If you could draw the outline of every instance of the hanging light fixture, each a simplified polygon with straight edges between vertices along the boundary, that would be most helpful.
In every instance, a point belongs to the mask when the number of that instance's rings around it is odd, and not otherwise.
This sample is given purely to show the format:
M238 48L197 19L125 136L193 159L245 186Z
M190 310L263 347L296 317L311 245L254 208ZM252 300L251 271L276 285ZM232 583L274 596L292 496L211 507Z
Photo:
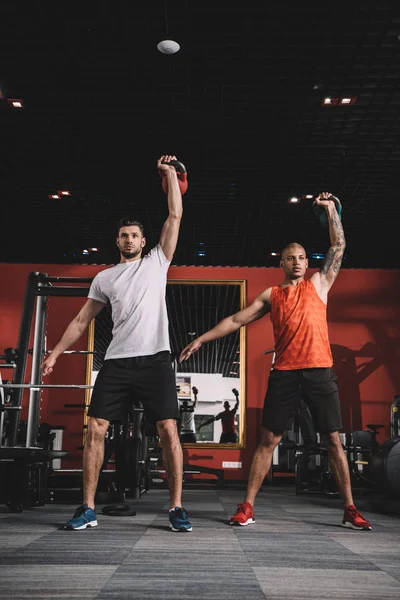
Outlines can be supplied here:
M165 0L164 7L165 5L165 13L166 35L166 39L165 39L158 43L157 48L161 53L168 54L174 54L180 50L180 45L176 41L169 39L168 25L167 8L167 1Z

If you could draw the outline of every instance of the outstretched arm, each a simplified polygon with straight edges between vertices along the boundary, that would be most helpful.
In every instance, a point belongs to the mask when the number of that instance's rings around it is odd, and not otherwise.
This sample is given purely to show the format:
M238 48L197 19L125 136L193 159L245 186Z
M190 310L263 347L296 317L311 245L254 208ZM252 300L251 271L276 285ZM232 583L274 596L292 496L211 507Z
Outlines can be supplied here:
M180 355L179 362L188 359L192 353L196 352L200 348L203 343L209 342L223 337L236 331L241 327L259 319L269 312L270 308L270 304L271 288L268 288L254 300L252 304L231 316L227 317L221 321L213 328L196 339L183 350Z
M220 418L218 414L216 417L213 417L207 420L199 425L198 430L207 425L212 423Z
M41 365L43 377L49 374L52 372L57 359L62 353L70 347L81 337L93 318L104 308L105 304L99 301L89 298L84 305L78 314L71 322L65 331L62 337L46 360Z
M177 244L180 226L183 210L182 196L180 190L176 171L174 167L167 164L163 164L163 161L168 163L172 160L177 160L175 156L161 156L157 165L159 170L164 172L167 180L168 188L168 204L169 214L167 219L164 224L161 234L159 243L167 259L172 260Z
M329 199L330 193L323 193L316 198L315 202L325 208L328 220L331 245L325 257L323 265L320 271L314 274L311 278L321 298L326 301L328 292L335 280L339 272L341 265L346 245L343 227L335 206L335 202Z

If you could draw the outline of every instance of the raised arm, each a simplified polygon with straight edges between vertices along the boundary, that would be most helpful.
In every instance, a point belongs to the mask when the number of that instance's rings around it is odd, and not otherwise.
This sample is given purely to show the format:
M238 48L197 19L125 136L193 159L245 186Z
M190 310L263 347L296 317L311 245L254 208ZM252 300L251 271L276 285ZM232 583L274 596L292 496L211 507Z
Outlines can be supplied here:
M332 195L326 192L321 194L316 198L315 202L325 208L327 215L331 245L325 257L324 262L320 271L314 274L311 278L321 298L326 301L328 292L335 280L339 272L341 265L346 245L343 227L335 206L334 201L328 199Z
M268 288L255 299L252 304L231 316L227 317L218 323L215 327L194 340L180 354L179 362L186 360L205 343L215 340L230 334L236 331L241 327L259 319L269 312L270 308L270 304L271 288Z
M234 389L232 389L232 391L236 398L236 401L234 407L231 412L233 413L231 414L235 414L238 408L239 404L239 394L238 390Z
M192 389L194 397L193 409L196 409L198 401L198 389L194 386L193 385Z
M161 234L159 243L167 259L172 260L177 244L180 226L183 210L182 196L180 190L176 171L174 167L167 164L163 164L163 162L169 162L172 160L177 160L175 156L162 156L158 161L157 166L160 171L164 171L167 180L168 188L168 206L169 214L164 224Z
M46 376L52 372L57 359L62 353L70 347L81 337L93 318L104 308L105 304L99 301L89 298L75 318L71 322L68 326L59 342L56 345L51 353L41 366L43 376Z

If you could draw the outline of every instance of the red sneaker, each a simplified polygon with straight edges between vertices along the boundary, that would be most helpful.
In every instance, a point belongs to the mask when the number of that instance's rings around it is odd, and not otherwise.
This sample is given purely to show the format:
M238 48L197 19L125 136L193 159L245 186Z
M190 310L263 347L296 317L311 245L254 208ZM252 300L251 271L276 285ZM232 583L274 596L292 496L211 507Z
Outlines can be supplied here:
M236 513L231 517L230 521L230 525L235 525L246 526L250 524L254 524L255 523L253 506L247 502L238 505Z
M370 524L362 515L356 508L354 505L349 505L345 510L342 525L346 527L349 527L353 529L362 530L371 530L372 528Z

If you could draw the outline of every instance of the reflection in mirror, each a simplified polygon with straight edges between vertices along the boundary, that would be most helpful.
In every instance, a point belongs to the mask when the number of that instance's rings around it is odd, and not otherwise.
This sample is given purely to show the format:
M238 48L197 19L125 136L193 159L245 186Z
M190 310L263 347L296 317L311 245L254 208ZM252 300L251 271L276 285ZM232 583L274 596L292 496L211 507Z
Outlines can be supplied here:
M244 330L240 330L232 334L204 345L186 361L175 364L176 370L177 392L180 406L181 420L180 428L181 442L185 444L241 444L243 440L242 416L244 412L244 383L241 365L241 347ZM206 331L212 328L224 318L239 311L244 305L244 282L230 282L180 282L169 280L167 288L167 307L170 326L170 343L173 357L178 358L180 353L185 346Z
M244 307L245 299L245 281L215 282L179 281L169 280L167 287L166 298L170 329L170 341L173 364L176 374L176 386L181 418L179 425L181 442L185 444L208 445L243 445L245 404L244 359L245 354L244 337L244 328L235 333L204 345L186 361L179 364L177 360L182 349L196 337L215 326L220 320ZM106 306L95 319L94 332L92 370L90 379L93 384L102 365L105 354L112 337L112 329L113 325L110 306Z

